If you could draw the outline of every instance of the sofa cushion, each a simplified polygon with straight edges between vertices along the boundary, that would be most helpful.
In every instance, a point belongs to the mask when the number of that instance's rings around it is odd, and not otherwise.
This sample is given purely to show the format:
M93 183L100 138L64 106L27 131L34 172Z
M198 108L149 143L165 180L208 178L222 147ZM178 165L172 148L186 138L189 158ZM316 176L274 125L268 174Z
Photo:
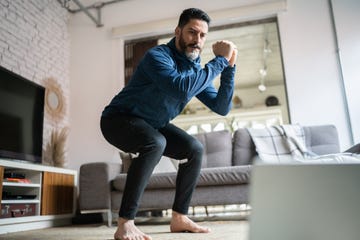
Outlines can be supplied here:
M202 169L200 175L199 180L197 186L207 186L226 185L245 184L249 182L251 166L236 166L234 167L228 167L210 168ZM152 175L146 188L147 189L162 189L175 188L176 182L176 178L177 172L170 172L166 173L156 173ZM123 191L124 189L126 178L126 174L119 174L112 182L112 187L119 191Z
M251 164L253 159L256 155L256 151L254 143L248 131L244 128L240 128L234 132L233 139L233 156L232 163L234 166L241 165L246 165Z
M177 172L166 172L168 173L162 172L164 173L153 173L153 174L150 179L147 186L147 189L156 189L171 188L175 188L175 187ZM117 177L112 180L112 187L117 190L119 191L123 191L124 189L126 178L126 174L119 174Z
M228 185L245 184L249 183L250 177L251 165L247 165L245 166L220 167L218 168L210 168L202 169L201 171L199 180L197 186L209 186L224 185Z
M230 132L226 130L221 130L223 131L218 131L206 133L201 133L194 136L203 144L204 148L204 152L202 166L203 168L224 167L232 165L232 137Z

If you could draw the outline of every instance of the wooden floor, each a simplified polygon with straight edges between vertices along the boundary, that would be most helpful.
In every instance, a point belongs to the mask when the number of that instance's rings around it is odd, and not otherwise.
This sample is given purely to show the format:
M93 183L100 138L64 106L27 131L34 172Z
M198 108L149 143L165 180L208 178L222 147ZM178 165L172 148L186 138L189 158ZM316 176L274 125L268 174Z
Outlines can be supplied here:
M203 207L196 207L189 212L189 217L201 225L209 227L212 232L205 234L183 233L170 233L169 225L171 217L171 210L161 212L162 217L140 216L136 217L136 225L144 232L148 234L155 240L179 240L183 239L200 240L248 240L248 233L249 227L248 220L250 213L250 209L246 206L233 205L235 206L214 206L207 209ZM22 240L26 239L47 240L111 240L116 229L116 219L114 218L113 226L108 227L106 223L86 224L83 223L70 226L42 229L0 235L0 240ZM101 217L98 222L102 222Z
M221 221L213 221L199 222L199 224L210 227L212 231L209 233L170 233L168 224L156 224L152 225L148 224L140 224L139 227L142 231L150 235L155 240L190 240L235 240L233 239L242 240L248 240L248 222L243 220L241 221L236 221L225 220ZM114 226L108 227L104 224L98 225L75 225L71 226L21 232L0 235L0 240L22 240L26 239L47 240L112 240L116 227Z

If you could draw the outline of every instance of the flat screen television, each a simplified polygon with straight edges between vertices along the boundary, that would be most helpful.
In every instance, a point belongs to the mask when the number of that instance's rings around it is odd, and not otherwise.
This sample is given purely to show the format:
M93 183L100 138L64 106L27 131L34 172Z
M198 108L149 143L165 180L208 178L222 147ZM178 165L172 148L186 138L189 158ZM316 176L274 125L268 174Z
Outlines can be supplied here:
M43 126L45 88L14 73L0 66L0 159L7 159L27 161L35 163L42 163Z

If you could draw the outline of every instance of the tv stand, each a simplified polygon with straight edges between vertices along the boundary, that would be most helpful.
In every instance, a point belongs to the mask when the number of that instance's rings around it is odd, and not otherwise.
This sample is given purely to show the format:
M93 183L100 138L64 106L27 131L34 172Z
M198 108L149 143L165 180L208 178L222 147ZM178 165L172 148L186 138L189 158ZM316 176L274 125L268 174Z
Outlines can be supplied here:
M1 201L0 210L0 234L12 232L36 229L71 224L71 220L75 214L77 182L77 171L73 170L41 165L0 159L0 197ZM12 172L14 176L18 176L25 175L26 181L18 181L4 178L4 172ZM21 198L8 198L2 195L3 192L12 196L24 196Z

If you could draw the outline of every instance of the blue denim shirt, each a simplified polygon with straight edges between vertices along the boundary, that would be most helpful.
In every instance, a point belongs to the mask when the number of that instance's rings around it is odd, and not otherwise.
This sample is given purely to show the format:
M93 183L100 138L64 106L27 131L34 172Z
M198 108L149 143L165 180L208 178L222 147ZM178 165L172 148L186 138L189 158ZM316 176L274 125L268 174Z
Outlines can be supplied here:
M213 111L221 115L225 115L230 111L234 86L234 81L235 67L228 66L228 62L224 57L218 56L211 60L202 68L200 64L200 57L194 61L189 60L183 53L179 53L175 46L175 39L173 38L169 43L157 46L149 50L143 57L129 82L111 101L105 108L101 116L108 117L120 114L128 114L139 117L143 119L155 128L159 128L163 127L179 114L190 100L195 96L208 107ZM213 80L221 73L220 81L221 81L219 89L214 88Z

